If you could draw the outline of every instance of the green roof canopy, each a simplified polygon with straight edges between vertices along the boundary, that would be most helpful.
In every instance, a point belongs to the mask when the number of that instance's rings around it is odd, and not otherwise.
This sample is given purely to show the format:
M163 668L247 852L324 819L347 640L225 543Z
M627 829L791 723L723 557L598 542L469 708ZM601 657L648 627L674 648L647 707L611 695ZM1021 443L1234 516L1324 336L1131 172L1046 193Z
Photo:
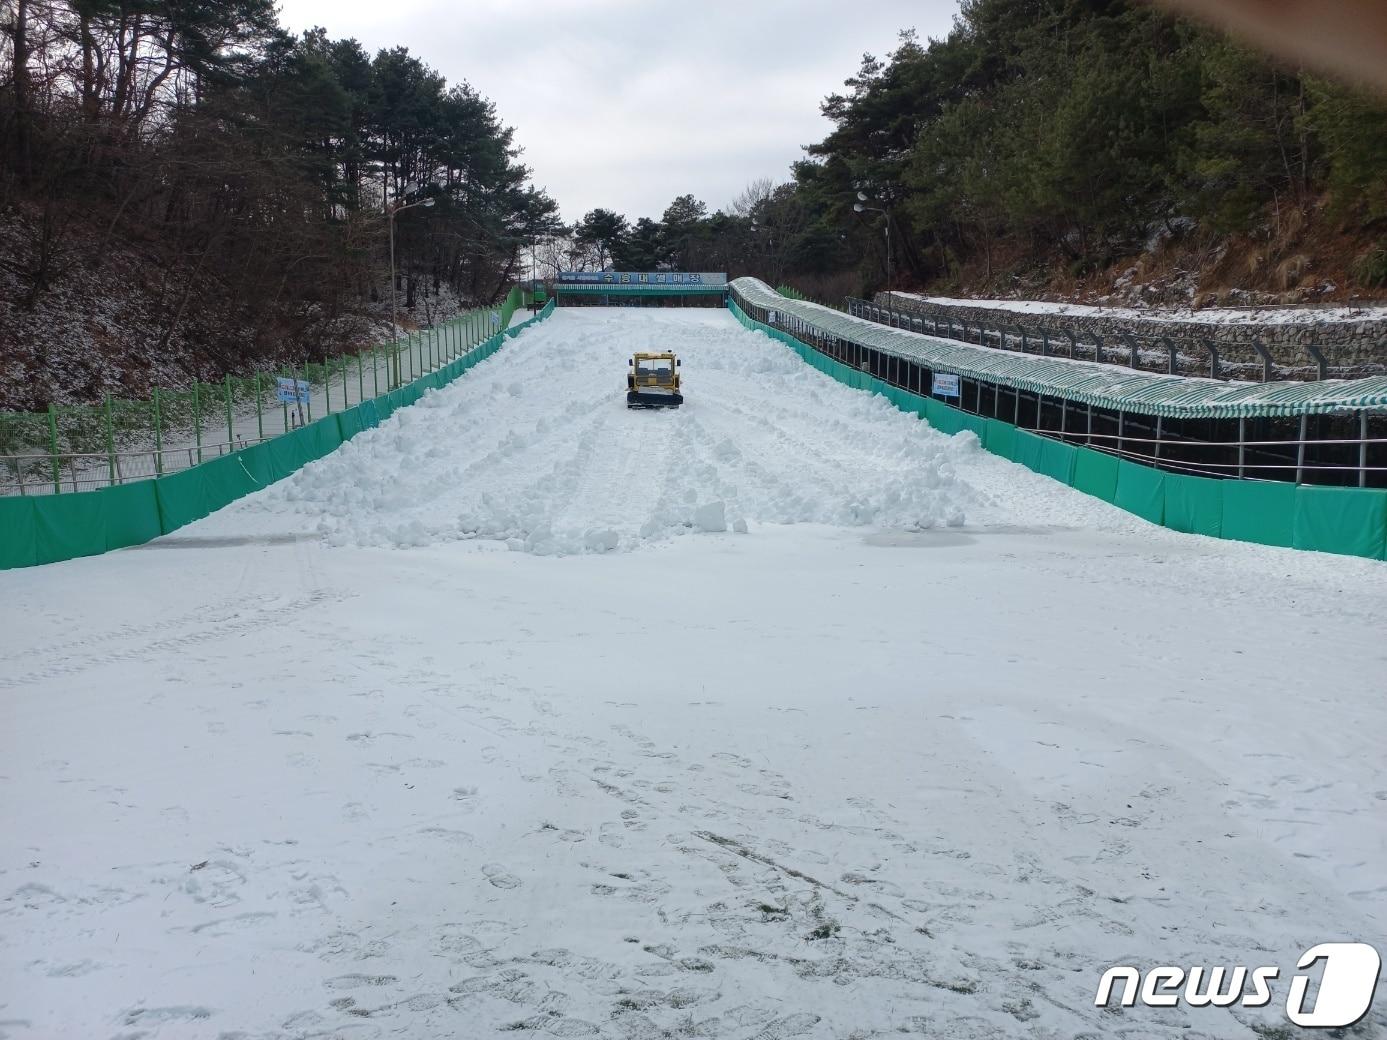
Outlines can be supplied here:
M750 305L777 312L777 324L792 332L795 320L825 334L891 354L941 372L1108 409L1175 418L1230 418L1291 416L1365 410L1387 410L1387 375L1353 380L1291 381L1255 383L1145 373L1097 362L1038 357L954 342L930 335L884 326L810 302L786 298L756 278L739 278L730 283L734 291Z

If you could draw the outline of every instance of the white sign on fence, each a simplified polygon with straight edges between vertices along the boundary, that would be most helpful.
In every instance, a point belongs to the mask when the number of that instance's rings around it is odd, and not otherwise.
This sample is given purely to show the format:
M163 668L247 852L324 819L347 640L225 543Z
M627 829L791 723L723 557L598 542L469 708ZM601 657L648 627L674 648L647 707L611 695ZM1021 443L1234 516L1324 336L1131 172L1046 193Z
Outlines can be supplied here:
M500 322L500 314L496 311L492 311L490 314L490 321L493 326L499 326Z
M307 381L281 377L277 379L277 398L280 402L304 404L309 403L310 386Z
M932 376L932 391L934 396L960 398L960 379L959 375L934 372Z
M767 324L773 325L777 325L778 316L776 310L769 310L767 317Z

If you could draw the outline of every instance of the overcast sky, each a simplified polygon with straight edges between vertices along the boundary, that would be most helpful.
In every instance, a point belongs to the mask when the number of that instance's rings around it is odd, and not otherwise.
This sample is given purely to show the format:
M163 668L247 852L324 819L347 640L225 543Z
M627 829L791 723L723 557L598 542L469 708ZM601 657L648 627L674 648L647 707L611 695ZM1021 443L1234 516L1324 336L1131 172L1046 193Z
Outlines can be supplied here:
M819 113L820 101L857 70L863 51L882 56L894 48L898 30L914 27L923 39L948 33L958 0L737 0L706 0L685 5L662 0L576 0L520 3L503 0L281 0L281 22L294 32L320 24L334 37L356 37L370 52L399 43L454 82L466 80L496 103L502 120L513 127L536 184L548 190L569 222L596 206L615 208L631 219L659 216L673 197L690 191L714 209L724 207L754 178L789 179L789 165L802 155L801 146L821 139L830 127Z

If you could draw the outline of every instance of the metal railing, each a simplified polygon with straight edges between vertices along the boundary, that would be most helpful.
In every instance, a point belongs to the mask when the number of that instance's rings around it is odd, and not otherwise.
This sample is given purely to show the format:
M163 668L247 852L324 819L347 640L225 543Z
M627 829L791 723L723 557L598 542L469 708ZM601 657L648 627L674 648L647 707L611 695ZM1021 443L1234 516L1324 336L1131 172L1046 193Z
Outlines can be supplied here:
M84 491L148 479L174 472L272 440L274 435L158 450L117 451L108 453L77 453L16 455L0 456L0 494L20 496Z
M475 310L358 353L244 377L226 376L218 383L196 382L182 389L156 388L145 401L122 401L106 397L99 405L51 405L44 413L0 412L0 495L62 494L158 477L261 442L372 399L452 362L507 326L522 298L515 288L502 305ZM310 389L299 400L281 401L277 396L281 379L293 381L296 399L303 383Z

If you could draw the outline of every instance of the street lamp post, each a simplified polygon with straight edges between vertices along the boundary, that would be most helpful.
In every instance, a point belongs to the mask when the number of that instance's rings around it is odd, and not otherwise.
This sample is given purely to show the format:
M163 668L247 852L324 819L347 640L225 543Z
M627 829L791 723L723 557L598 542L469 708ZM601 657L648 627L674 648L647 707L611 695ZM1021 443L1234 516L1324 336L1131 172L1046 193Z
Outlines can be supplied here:
M400 369L398 343L397 297L395 262L395 217L398 213L408 209L417 207L430 208L436 203L433 197L427 197L419 201L402 206L397 203L388 209L390 256L390 279L389 288L391 303L392 325L392 339L396 345L394 353L394 371L393 388L398 388L400 384Z
M890 232L890 215L886 209L880 207L864 205L870 199L865 192L860 191L856 194L858 200L854 206L854 211L860 213L867 211L880 212L884 216L887 275L886 289L889 294L892 290L893 280L892 273L892 256Z

